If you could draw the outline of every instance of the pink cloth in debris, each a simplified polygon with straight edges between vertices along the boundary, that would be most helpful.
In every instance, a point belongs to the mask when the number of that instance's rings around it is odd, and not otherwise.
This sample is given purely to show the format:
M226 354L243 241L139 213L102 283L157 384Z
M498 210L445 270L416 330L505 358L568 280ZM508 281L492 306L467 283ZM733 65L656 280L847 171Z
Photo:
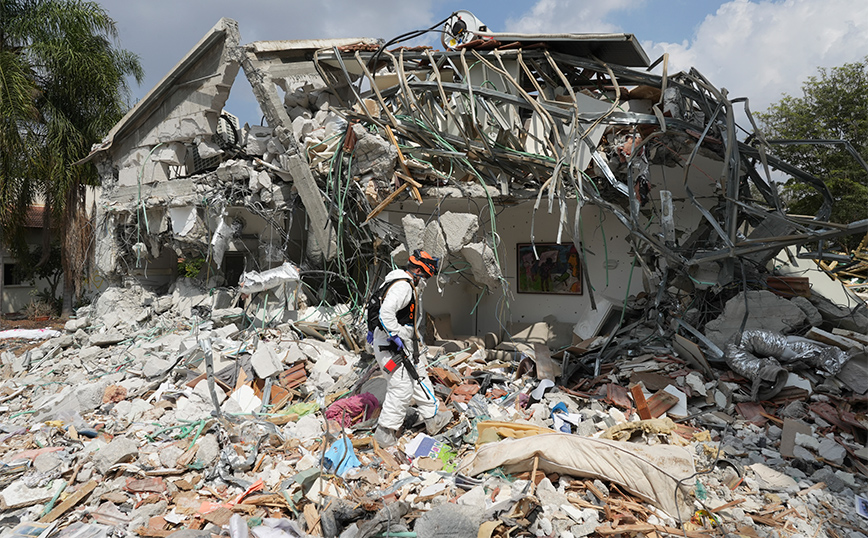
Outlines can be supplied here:
M349 426L370 419L376 410L380 407L380 403L374 395L366 392L358 395L345 398L333 402L326 410L326 418L332 420L340 422L343 416L343 426ZM359 417L364 411L364 418Z

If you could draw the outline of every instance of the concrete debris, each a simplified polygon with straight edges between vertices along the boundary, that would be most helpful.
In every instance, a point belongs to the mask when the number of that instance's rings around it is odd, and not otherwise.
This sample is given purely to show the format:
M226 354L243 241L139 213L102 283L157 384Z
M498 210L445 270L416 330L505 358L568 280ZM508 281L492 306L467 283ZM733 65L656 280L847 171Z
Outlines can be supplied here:
M760 290L740 293L726 302L723 313L718 317L708 322L705 328L705 335L714 343L722 347L734 340L738 334L746 315L747 317L747 328L764 330L777 333L792 334L807 326L807 316L801 306L768 291Z
M478 528L502 538L511 528L539 536L607 535L621 526L713 533L715 528L741 529L776 537L796 528L802 533L849 530L863 524L852 508L852 498L868 489L864 400L841 385L830 386L821 362L802 361L808 390L786 387L760 404L751 400L751 383L720 362L710 362L711 374L674 357L672 349L660 345L603 365L605 375L595 376L592 368L604 342L565 343L556 334L572 327L551 316L544 322L513 327L518 338L512 355L484 347L487 339L449 353L429 347L429 373L442 404L454 417L441 434L430 437L418 431L425 426L408 418L396 448L382 449L372 443L379 407L359 407L360 402L382 402L384 381L374 363L340 327L346 309L312 309L282 328L219 326L204 317L183 329L180 309L174 306L137 329L118 323L121 343L86 347L104 325L98 317L70 347L58 348L60 336L21 348L23 340L4 340L1 426L4 437L0 496L9 528L57 509L59 521L78 521L144 536L164 536L174 532L219 532L235 517L253 530L292 527L297 536L377 535L387 528L424 536L464 535ZM641 420L627 386L654 386L654 374L683 401L651 420ZM752 330L743 339L758 356L784 345L803 352L814 348L778 334ZM31 362L16 374L10 367L22 355L45 357L57 347L57 356ZM128 307L160 300L131 290ZM813 332L859 342L868 335ZM536 376L522 373L529 352L535 359ZM654 410L658 396L648 393L642 404ZM340 470L342 479L329 474L325 462ZM548 359L543 349L564 349ZM785 352L780 365L796 364Z
M838 238L868 232L868 222L829 224L832 197L824 181L780 160L758 130L735 126L734 101L696 71L658 74L633 35L530 35L490 33L471 13L444 25L444 52L423 47L388 50L379 39L327 39L242 43L236 22L223 18L90 154L103 180L94 221L94 301L52 328L13 326L0 337L0 538L11 538L15 526L59 522L60 536L205 536L277 538L287 536L546 536L637 535L853 536L866 527L853 502L868 491L868 307L863 301L865 246L835 254ZM419 248L440 258L438 273L419 294L427 371L447 426L435 436L425 435L423 420L408 414L391 448L373 438L387 384L365 341L367 300L382 278ZM827 202L812 219L787 214L768 169L778 170L813 189ZM266 125L250 124L222 109L241 69L259 104Z

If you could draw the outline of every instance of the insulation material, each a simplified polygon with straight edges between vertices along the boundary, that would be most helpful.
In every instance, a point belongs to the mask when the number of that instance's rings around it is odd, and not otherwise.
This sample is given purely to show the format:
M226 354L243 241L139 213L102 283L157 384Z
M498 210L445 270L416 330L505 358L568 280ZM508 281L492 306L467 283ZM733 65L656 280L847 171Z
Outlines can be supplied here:
M769 357L758 357L751 353L748 347L743 344L739 346L731 344L726 347L726 363L737 374L748 379L752 382L751 389L751 399L756 400L767 400L778 394L785 385L789 374L776 359ZM764 349L773 344L772 342L761 342L757 345Z
M239 285L242 293L249 294L271 289L288 282L295 282L299 280L299 274L296 268L287 261L279 267L260 272L254 271L242 273L239 281Z
M665 445L647 446L558 433L551 433L483 445L473 454L463 461L458 471L471 477L503 465L506 474L531 471L535 457L539 457L538 468L543 471L610 481L662 509L674 517L680 512L682 518L693 511L682 490L676 497L679 480L687 479L695 473L693 457L687 449Z
M223 258L229 245L229 242L233 234L232 226L226 224L225 213L219 218L218 226L215 231L210 244L212 249L212 258L216 264L217 268L221 268Z
M812 366L823 370L831 376L838 374L850 358L850 354L836 347L825 345L802 338L796 337L787 337L789 351L795 354L792 360L796 360L804 362Z
M786 363L803 362L813 367L821 369L831 375L837 374L849 358L848 353L831 346L827 346L801 338L792 337L788 338L778 333L761 330L750 330L743 333L739 345L729 344L726 349L726 363L733 371L752 381L751 398L762 400L773 398L785 386L788 374L779 361Z

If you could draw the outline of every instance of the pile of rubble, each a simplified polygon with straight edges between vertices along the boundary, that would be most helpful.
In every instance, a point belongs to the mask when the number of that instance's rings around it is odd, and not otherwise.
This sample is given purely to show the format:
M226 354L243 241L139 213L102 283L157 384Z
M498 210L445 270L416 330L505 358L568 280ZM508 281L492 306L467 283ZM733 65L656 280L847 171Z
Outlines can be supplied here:
M742 102L694 71L658 74L632 34L506 35L479 28L442 50L397 48L374 38L241 43L237 22L223 18L87 157L98 167L103 185L94 218L95 270L107 283L99 298L43 343L1 338L0 432L0 537L203 536L223 533L235 538L358 537L666 535L836 538L864 536L868 514L868 354L868 307L851 292L864 284L863 257L833 253L835 239L868 231L868 222L828 223L834 198L823 181L779 159L756 126L742 139L734 107ZM423 434L415 416L407 416L398 446L383 448L372 440L386 383L364 345L364 306L381 277L417 248L442 259L423 300L429 375L452 422L436 437ZM814 188L824 201L814 218L787 214L771 175L772 168ZM241 123L223 109L235 76L243 69L268 126ZM851 290L829 277L837 260L847 264Z
M548 322L532 323L503 343L492 338L444 339L430 316L429 375L453 419L442 434L429 438L409 415L398 447L380 448L371 437L386 386L376 365L343 327L347 317L312 307L298 314L309 321L262 329L246 323L243 308L211 308L218 299L181 280L168 295L158 296L139 288L111 288L67 323L64 332L39 344L20 339L2 339L0 514L1 536L82 536L136 535L146 537L209 535L276 537L472 536L713 535L857 537L868 530L868 462L866 404L868 369L864 315L856 312L848 320L863 330L842 329L840 318L807 302L755 291L741 344L726 347L723 358L706 357L695 343L683 337L657 338L652 323L634 322L626 332L559 347L564 327ZM762 305L778 310L777 323L804 322L809 340L788 339L760 313ZM728 305L706 334L708 341L733 341L725 331L740 314ZM784 374L755 377L737 365L751 359Z

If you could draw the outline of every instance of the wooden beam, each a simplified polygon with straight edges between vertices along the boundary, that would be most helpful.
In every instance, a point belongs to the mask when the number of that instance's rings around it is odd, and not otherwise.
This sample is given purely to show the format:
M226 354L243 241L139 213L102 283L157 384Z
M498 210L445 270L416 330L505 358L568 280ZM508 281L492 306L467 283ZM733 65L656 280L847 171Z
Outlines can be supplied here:
M54 521L64 514L68 510L76 505L94 490L97 485L96 480L90 480L57 506L39 520L42 523L49 523Z
M403 153L390 127L388 124L385 128L391 142L397 150L399 163L407 177L412 177L410 171L405 162ZM414 198L420 203L422 203L421 193L418 190L419 183L412 181L411 188Z
M366 219L363 224L367 223L381 212L398 197L398 195L402 192L408 187L409 183L404 183L388 196L375 208L369 213Z

